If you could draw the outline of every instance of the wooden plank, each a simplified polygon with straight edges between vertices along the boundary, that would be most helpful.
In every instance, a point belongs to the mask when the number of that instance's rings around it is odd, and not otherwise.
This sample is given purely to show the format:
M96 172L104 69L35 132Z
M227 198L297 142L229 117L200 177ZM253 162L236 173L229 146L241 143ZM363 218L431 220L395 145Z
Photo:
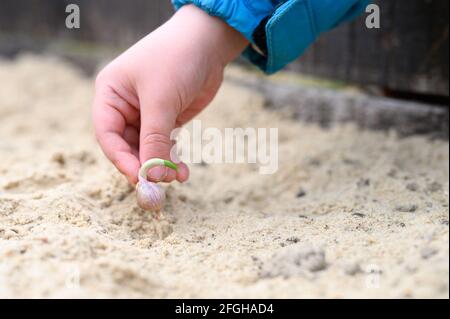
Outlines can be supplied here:
M229 82L255 90L261 93L265 99L264 105L268 108L276 110L287 110L286 114L290 114L294 118L305 122L316 123L324 127L329 127L339 123L354 123L364 129L388 131L393 130L401 136L408 136L420 134L433 138L449 140L449 111L447 107L380 97L376 97L345 91L336 90L320 87L311 87L273 81L269 78L253 77L243 78L228 74L226 78Z

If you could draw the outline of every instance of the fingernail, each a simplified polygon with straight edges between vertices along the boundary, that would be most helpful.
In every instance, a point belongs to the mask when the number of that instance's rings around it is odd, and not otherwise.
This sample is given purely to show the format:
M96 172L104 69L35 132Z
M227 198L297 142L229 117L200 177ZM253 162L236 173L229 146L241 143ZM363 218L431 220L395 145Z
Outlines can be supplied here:
M167 168L165 167L155 167L149 171L149 177L152 181L157 182L164 180L167 175Z

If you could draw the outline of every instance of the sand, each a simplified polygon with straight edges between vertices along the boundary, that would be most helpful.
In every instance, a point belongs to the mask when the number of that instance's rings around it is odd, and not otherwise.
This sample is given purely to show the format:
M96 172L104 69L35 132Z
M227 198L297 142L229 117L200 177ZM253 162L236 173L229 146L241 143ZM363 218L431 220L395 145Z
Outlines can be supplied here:
M276 175L259 175L256 165L191 165L192 174L189 183L169 185L164 219L157 221L138 209L132 188L103 156L93 136L90 118L90 106L93 93L93 80L85 77L74 67L52 58L23 56L12 62L0 61L0 297L143 297L148 298L227 297L284 298L317 297L321 298L370 297L405 298L449 296L449 144L445 141L430 140L425 137L398 138L395 133L362 131L351 125L339 126L326 130L290 120L287 116L263 108L264 97L226 82L218 97L201 117L204 127L279 127L280 169Z

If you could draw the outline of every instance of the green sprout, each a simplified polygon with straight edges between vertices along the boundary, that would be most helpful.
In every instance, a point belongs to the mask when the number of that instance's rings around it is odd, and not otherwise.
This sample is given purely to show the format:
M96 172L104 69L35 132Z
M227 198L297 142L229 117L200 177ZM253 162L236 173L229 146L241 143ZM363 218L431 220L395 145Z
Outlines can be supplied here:
M168 160L164 160L159 158L154 158L145 162L141 167L139 171L139 173L140 177L146 180L147 178L147 174L149 170L157 166L164 166L172 169L176 171L178 170L178 169L177 165L172 162Z

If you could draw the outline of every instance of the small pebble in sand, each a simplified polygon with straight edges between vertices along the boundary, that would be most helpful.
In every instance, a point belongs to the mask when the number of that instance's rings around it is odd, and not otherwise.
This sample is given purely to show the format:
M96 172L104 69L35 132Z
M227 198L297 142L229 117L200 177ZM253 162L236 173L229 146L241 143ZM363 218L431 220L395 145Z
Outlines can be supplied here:
M437 254L439 252L435 249L430 247L426 247L421 250L421 257L424 259L428 259Z
M286 278L305 275L323 270L327 267L324 250L306 246L292 245L283 248L278 251L268 260L262 265L260 275L263 278L271 278L279 276Z
M408 183L406 186L406 188L410 191L415 192L419 190L419 185L417 183L411 182L413 183Z
M407 204L403 205L400 205L396 207L396 211L400 212L411 213L416 212L418 208L418 206L414 204Z
M311 158L307 160L307 164L311 166L318 167L322 165L322 161L318 158Z
M360 264L355 262L356 263L348 263L344 265L343 269L345 274L351 276L355 276L355 275L363 272L362 268L361 268Z
M54 153L52 156L51 160L54 162L55 162L62 166L65 165L66 161L66 160L63 154L61 153Z
M301 198L306 196L307 192L306 194L306 191L302 188L301 187L296 195L297 198Z
M353 213L352 216L354 216L362 218L366 217L366 215L361 213Z
M427 190L432 193L438 192L442 190L442 188L443 188L441 184L437 182L434 182L432 183L427 186Z
M229 196L227 197L226 197L223 199L224 203L229 204L232 202L233 202L234 198L235 197Z
M43 198L44 196L44 194L40 192L38 192L34 194L30 197L33 199L38 200Z
M300 242L300 239L297 237L291 237L289 238L288 239L287 237L286 242L294 244Z
M391 169L387 174L388 176L392 178L396 178L397 176L397 170L395 169Z
M366 187L370 186L370 179L366 178L362 178L364 179L360 179L357 183L357 187L360 188Z

